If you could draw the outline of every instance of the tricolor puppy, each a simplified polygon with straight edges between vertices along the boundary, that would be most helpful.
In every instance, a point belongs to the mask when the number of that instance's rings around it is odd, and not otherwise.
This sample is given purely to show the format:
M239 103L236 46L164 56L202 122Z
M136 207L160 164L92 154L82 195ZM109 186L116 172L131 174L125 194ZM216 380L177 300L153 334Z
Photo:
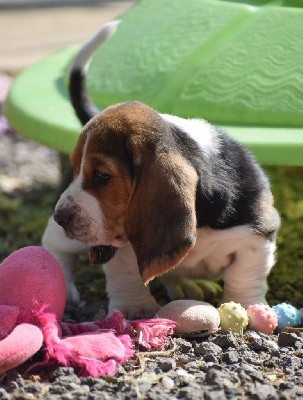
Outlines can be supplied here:
M200 279L223 275L224 280L223 301L237 301L245 307L251 304L265 302L266 278L274 262L275 238L279 223L279 217L274 207L268 180L250 153L237 142L202 119L185 119L170 115L161 114L142 103L133 101L112 106L98 114L85 93L83 68L96 45L103 41L115 28L115 24L109 24L81 49L73 64L70 85L71 100L78 116L85 125L71 155L71 162L73 169L73 180L61 196L43 238L43 244L59 261L65 273L70 299L77 302L78 295L72 280L72 269L77 253L92 246L103 246L110 254L104 266L109 300L109 309L119 309L129 317L153 315L158 307L146 284L155 277L161 275L171 297L181 297L196 298L203 297Z

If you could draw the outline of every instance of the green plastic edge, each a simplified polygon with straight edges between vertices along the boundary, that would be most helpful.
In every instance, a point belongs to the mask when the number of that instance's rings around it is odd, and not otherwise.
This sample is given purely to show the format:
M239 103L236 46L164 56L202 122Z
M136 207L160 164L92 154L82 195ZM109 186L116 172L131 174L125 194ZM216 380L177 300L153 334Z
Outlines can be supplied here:
M64 153L70 153L76 141L82 126L77 119L69 102L67 92L63 82L64 71L75 53L77 46L71 46L41 60L25 70L15 79L4 107L4 113L11 126L23 136ZM259 162L265 165L303 165L303 128L289 128L230 126L221 126L222 129L248 147L255 155Z
M70 153L76 141L81 128L81 124L76 117L68 98L68 94L62 79L66 68L75 53L78 46L71 46L53 54L47 57L27 68L17 76L13 83L4 106L4 114L12 127L14 129L23 136L47 146L58 150L64 153Z

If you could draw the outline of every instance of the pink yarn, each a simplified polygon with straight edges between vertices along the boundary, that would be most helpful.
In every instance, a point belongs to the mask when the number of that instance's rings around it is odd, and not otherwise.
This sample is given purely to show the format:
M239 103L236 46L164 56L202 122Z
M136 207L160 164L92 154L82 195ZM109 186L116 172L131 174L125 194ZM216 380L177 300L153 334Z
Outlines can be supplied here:
M82 334L88 332L100 332L106 330L114 330L118 335L125 334L129 335L134 341L135 345L139 345L147 349L164 346L167 335L172 334L176 323L170 320L163 318L157 318L150 319L129 321L125 319L123 314L119 311L116 311L109 315L102 320L98 321L79 324L70 324L62 322L60 324L63 336L66 336Z
M146 349L151 349L164 346L168 335L173 334L174 329L177 324L173 321L161 318L154 319L129 321L128 329L132 331L128 333L132 335L136 343Z
M167 335L172 333L175 323L171 321L163 319L147 320L127 321L121 312L117 311L100 321L75 324L69 324L62 322L58 324L54 315L49 313L44 313L43 310L36 315L42 330L46 347L45 353L46 361L45 365L49 365L56 361L65 366L72 366L77 370L79 375L85 376L89 375L95 377L102 375L113 375L116 371L117 364L122 364L134 355L134 346L139 344L147 349L163 346ZM64 337L60 339L60 326Z
M45 345L45 349L46 365L51 364L56 361L65 366L71 366L75 367L80 375L90 375L96 377L103 375L114 375L117 363L121 364L134 354L131 338L127 335L121 336L116 336L114 332L106 330L105 332L90 331L90 324L78 324L82 326L82 334L75 336L70 336L60 339L60 328L54 315L50 313L43 313L42 310L37 316L43 334Z

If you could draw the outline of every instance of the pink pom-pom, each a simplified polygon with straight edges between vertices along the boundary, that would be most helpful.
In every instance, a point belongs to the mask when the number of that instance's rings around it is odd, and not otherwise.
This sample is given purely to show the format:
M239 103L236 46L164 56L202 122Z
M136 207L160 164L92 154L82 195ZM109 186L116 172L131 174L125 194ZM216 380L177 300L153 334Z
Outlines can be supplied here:
M251 305L246 309L249 319L249 327L254 330L267 334L273 333L278 324L278 319L276 314L268 305L262 304L254 304L256 305Z

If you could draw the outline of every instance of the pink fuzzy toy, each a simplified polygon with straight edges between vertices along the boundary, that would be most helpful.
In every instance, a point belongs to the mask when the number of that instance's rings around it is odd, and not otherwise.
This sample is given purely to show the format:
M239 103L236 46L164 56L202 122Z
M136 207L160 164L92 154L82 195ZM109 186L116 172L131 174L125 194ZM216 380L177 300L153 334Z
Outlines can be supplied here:
M0 374L23 363L36 353L44 344L45 360L41 365L50 365L56 363L66 366L72 366L82 375L90 375L96 377L103 375L111 375L115 373L117 364L121 364L134 354L134 345L140 345L148 349L164 345L167 334L172 334L175 323L166 319L158 319L131 321L126 321L122 313L116 312L101 321L78 324L67 324L60 321L63 315L66 298L66 289L63 273L57 262L49 252L40 247L30 246L18 250L5 259L0 266Z

